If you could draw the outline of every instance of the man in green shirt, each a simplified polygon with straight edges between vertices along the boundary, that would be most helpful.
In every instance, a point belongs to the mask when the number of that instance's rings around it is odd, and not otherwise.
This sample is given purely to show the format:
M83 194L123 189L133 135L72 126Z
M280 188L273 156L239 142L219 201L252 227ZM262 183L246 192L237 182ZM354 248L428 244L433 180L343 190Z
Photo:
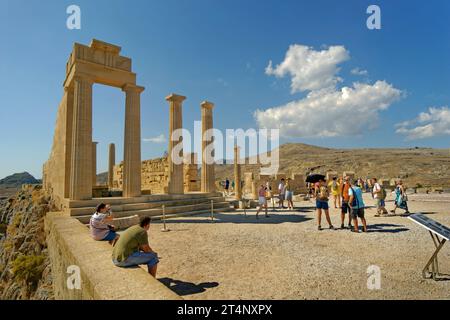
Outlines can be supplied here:
M147 217L143 217L141 220L139 225L132 226L122 233L113 250L112 257L113 262L116 266L125 268L128 267L133 267L145 264L148 268L148 272L154 277L156 277L157 265L159 261L158 258L157 253L153 251L149 245L147 232L149 230L151 218Z

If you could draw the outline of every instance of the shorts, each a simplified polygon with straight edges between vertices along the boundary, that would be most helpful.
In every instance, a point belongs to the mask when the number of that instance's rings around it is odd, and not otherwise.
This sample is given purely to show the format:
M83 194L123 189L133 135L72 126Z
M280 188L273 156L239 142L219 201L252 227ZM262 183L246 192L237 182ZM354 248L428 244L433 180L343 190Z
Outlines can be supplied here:
M376 205L378 209L380 209L385 207L385 200L380 199L376 199Z
M355 219L359 217L360 218L364 218L365 211L364 208L355 208L351 210L351 212L353 219Z
M350 213L350 208L348 204L348 202L342 202L342 204L341 213L344 214Z
M265 197L261 196L259 196L259 205L263 206L266 205L267 201Z
M316 208L319 209L328 210L329 208L328 202L326 201L316 200Z
M152 252L135 252L132 254L127 258L123 261L119 262L115 260L113 260L113 262L116 266L124 268L130 267L134 267L140 265L146 265L150 268L158 264L159 260L156 254Z
M280 194L279 196L279 200L282 201L286 200L285 199L285 195L284 194Z
M108 233L101 241L112 241L116 238L117 234L115 231L110 230Z
M291 201L293 200L293 192L291 191L287 191L286 194L286 200Z

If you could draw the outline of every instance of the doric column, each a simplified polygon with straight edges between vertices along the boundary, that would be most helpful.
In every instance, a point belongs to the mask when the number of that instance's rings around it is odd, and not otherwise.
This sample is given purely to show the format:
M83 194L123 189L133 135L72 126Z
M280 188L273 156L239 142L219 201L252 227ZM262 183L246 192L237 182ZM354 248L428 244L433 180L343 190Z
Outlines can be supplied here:
M97 185L97 146L98 142L92 142L92 185L95 186Z
M187 98L173 93L165 98L169 103L169 135L168 158L169 171L168 178L168 194L183 194L184 190L183 157L183 145L181 133L178 129L182 129L182 102Z
M109 146L109 152L108 171L108 188L111 189L114 187L113 182L114 178L114 174L115 158L115 145L114 143L110 143Z
M240 200L242 199L241 178L241 169L239 161L240 157L239 156L240 152L240 148L236 145L235 144L234 151L234 171L235 191L235 196L236 200Z
M123 90L126 94L125 126L124 141L123 181L123 197L137 197L141 195L141 134L140 111L140 94L145 88L132 84L128 84L123 87Z
M213 112L214 104L205 100L201 105L202 136L202 157L201 180L201 191L207 193L215 191L215 182L214 159L214 150L210 151L214 147L214 143L212 135L213 123ZM212 156L212 160L207 158Z
M91 79L84 77L76 76L73 81L74 98L73 109L71 166L70 187L70 199L75 200L87 200L92 198L92 87L93 83Z

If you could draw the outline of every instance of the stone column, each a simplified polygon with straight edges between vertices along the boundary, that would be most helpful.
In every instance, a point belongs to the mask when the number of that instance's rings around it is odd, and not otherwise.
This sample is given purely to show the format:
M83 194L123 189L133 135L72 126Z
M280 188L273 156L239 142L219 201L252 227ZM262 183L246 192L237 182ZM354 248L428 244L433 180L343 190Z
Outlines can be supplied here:
M113 184L114 176L115 156L115 145L116 144L112 143L110 144L109 145L109 152L108 171L108 188L111 189L114 187L114 182Z
M132 84L128 84L123 87L123 90L126 94L125 126L124 143L123 179L123 197L139 197L141 194L141 134L140 111L140 94L145 88Z
M182 129L182 102L187 98L173 93L165 98L169 103L169 135L168 158L169 171L168 176L168 194L184 194L183 153L182 137L178 135L173 136L175 130ZM180 134L179 130L177 134Z
M213 117L213 112L214 104L205 100L201 105L202 134L202 158L201 181L201 191L206 193L215 192L215 178L214 163L210 162L215 160L206 158L211 155L214 157L214 151L210 152L205 149L214 147L214 141L212 141ZM209 135L207 136L205 135L209 129Z
M236 200L241 200L242 198L241 177L241 169L239 161L240 157L239 156L240 152L240 148L236 145L235 144L234 151L234 171L235 191L235 196Z
M72 135L72 151L71 164L70 187L70 199L75 200L87 200L92 198L92 89L93 81L85 77L76 76L73 81L74 95L73 112Z
M92 142L92 185L93 187L97 185L97 146L98 142Z

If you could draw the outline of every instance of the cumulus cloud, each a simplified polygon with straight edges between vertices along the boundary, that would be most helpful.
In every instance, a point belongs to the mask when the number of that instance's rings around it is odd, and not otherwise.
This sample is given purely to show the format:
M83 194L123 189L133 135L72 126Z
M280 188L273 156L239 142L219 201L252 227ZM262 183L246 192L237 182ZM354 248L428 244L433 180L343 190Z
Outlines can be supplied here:
M154 137L148 138L144 138L143 140L144 142L161 143L165 143L167 140L164 134L160 134L160 135Z
M355 68L351 70L351 74L356 75L363 76L367 76L369 71L365 70L359 68Z
M338 91L332 90L311 91L306 98L288 103L284 105L267 109L263 111L259 110L255 111L255 118L261 127L280 129L280 135L287 137L331 137L360 134L365 129L373 129L377 127L379 112L386 109L401 96L401 91L384 81L378 81L372 85L360 83L356 83L351 87L344 87Z
M307 46L295 44L290 46L286 54L284 61L274 68L271 60L265 71L267 75L273 75L279 78L289 75L291 76L291 93L309 90L316 90L335 87L335 85L343 80L336 75L340 71L337 65L349 59L349 52L342 46L332 46L327 49L316 51L312 48Z
M308 91L306 97L283 105L255 111L254 116L260 128L280 128L280 135L287 137L334 137L360 134L367 129L375 129L378 125L380 112L389 108L392 103L401 98L402 92L385 81L377 81L371 84L356 82L351 85L337 88L337 84L342 81L337 75L340 63L349 59L349 52L342 46L333 46L317 52L312 48L301 45L291 45L283 62L274 68L271 61L266 69L266 74L281 77L288 75L291 77L291 92Z
M447 105L443 107L430 107L427 112L420 113L415 119L397 124L397 133L405 135L408 140L422 139L445 135L450 135L450 109Z

